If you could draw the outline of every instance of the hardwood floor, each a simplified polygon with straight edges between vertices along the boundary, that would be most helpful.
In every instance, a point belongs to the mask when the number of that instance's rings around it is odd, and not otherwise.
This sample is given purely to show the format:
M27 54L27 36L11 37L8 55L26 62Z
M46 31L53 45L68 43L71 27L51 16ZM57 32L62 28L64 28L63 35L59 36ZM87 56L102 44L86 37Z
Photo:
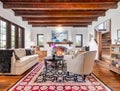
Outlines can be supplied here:
M98 78L100 79L114 91L120 91L120 75L109 70L110 69L103 66L99 65L101 64L96 63L93 71Z
M108 70L108 68L104 68L106 67L99 65L101 64L96 63L94 67L94 70L93 71L98 78L100 79L114 91L120 91L120 75L117 74L113 72ZM25 72L23 75L19 76L0 76L0 91L7 91L7 89L15 83L21 78L29 72L30 71Z

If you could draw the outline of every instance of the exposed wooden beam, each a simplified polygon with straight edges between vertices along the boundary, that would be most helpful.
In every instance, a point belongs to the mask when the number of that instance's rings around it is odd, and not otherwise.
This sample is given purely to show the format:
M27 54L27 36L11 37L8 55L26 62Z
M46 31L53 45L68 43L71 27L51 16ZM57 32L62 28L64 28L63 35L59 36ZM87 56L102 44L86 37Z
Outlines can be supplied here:
M100 10L112 8L116 8L117 6L117 2L103 2L105 3L101 2L78 2L76 3L75 1L75 3L57 2L53 3L55 2L49 3L50 2L46 3L48 2L42 3L44 2L40 3L42 2L4 2L4 8L17 9L23 9L30 10L28 9L33 10Z
M67 15L22 15L22 17L44 17L42 18L51 17L98 17L100 15L74 15L76 14L71 15L65 14Z
M38 20L36 21L43 20L86 20L84 21L88 20L95 21L97 20L97 17L76 17L78 18L74 17L23 17L24 22L25 21L29 21Z
M30 20L27 22L31 23L29 22L40 23L45 23L43 22L47 23L51 22L49 23L54 22L79 22L77 23L82 22L80 23L84 22L82 23L87 22L92 22L92 20L76 20L78 19L74 20L64 20L66 19L62 20L58 19L60 20Z
M55 24L59 25L66 24L72 24L75 25L73 24L78 25L90 25L92 23L90 22L28 22L28 24Z
M32 24L32 27L44 27L55 26L59 26L56 24ZM63 24L60 26L64 26L75 27L87 27L89 25L84 25L72 24Z
M20 1L16 0L0 0L0 1L7 2L9 1L14 2L26 2L30 1L31 2L36 2L34 1L39 2L84 2L82 1L87 2L94 2L92 1L97 2L107 2L105 1L110 2L114 2L112 1L117 2L120 0L18 0Z
M105 15L104 12L105 14L105 10L98 10L100 11L96 10L92 11L94 10L68 10L70 11L66 10L67 11L63 10L56 10L50 11L46 10L42 11L44 10L13 10L15 11L15 15L23 16L26 15L57 15L55 16L60 15L74 15L72 14L77 15L84 15L82 16L87 15L96 15L101 16Z

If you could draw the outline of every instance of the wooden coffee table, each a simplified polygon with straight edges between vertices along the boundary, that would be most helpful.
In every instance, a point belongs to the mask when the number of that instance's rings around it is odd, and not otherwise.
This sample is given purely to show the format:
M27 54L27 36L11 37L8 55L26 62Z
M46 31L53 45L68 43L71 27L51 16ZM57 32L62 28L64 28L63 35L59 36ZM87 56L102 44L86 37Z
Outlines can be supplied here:
M49 56L44 58L46 73L48 69L48 64L52 63L52 65L53 63L56 69L58 68L58 63L61 63L63 66L64 63L63 56L58 57L58 56L54 58L51 56Z

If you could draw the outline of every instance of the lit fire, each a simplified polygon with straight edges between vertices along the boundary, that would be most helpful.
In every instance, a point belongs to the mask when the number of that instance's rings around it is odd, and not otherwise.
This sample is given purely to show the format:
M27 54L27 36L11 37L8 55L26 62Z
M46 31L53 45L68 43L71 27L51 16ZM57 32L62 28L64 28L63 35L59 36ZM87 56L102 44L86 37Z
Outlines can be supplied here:
M56 55L59 56L63 56L64 54L64 49L62 48L56 48Z

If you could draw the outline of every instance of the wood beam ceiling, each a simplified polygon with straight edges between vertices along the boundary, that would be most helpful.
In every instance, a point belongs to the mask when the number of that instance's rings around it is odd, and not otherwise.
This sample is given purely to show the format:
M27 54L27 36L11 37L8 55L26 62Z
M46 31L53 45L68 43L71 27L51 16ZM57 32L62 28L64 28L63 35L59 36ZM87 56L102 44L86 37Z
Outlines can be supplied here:
M55 26L59 25L66 26L86 27L92 23L92 21L96 21L99 16L104 16L106 11L109 9L118 7L117 6L117 2L120 0L8 0L1 0L3 3L3 7L7 9L12 9L15 13L16 16L20 16L22 17L24 21L28 21L28 24L30 24L34 27L43 26Z

